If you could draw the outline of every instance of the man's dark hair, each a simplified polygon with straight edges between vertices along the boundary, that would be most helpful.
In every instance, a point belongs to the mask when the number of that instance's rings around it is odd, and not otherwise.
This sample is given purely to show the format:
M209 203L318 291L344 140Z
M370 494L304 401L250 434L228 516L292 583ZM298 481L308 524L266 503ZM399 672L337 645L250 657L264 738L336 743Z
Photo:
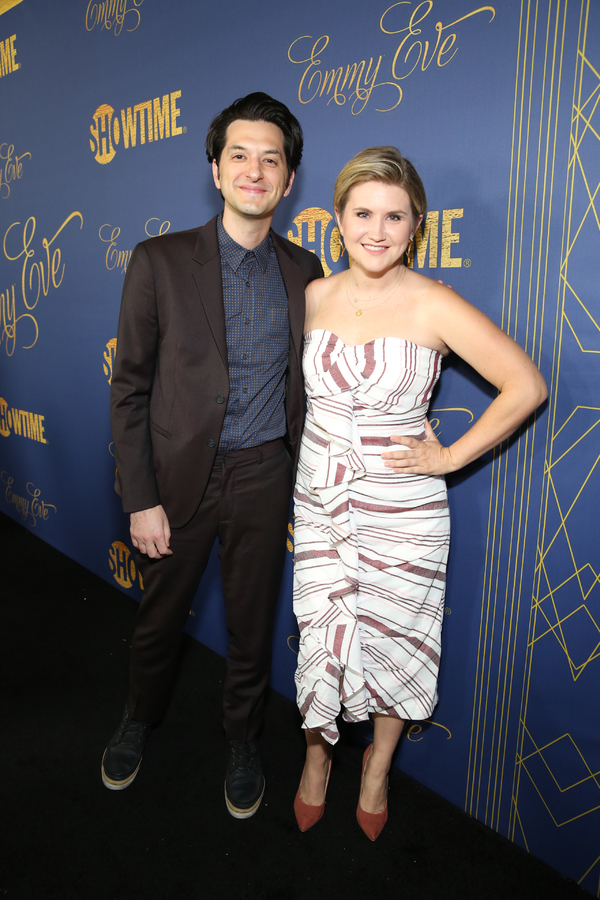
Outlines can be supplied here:
M285 105L263 92L254 92L236 101L216 116L211 122L206 140L206 149L208 161L216 160L218 166L225 145L227 129L235 120L264 121L278 126L283 134L283 142L289 180L291 173L297 169L300 164L303 146L303 136L301 126L296 118Z

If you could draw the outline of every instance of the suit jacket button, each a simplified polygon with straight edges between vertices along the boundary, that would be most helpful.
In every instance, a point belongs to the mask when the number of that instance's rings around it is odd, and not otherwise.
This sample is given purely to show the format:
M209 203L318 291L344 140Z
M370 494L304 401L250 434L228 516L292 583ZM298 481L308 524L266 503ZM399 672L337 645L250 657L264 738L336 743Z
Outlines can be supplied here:
M220 404L223 404L225 400L225 399L222 395L218 395L216 398L216 402Z
M210 449L211 448L215 447L216 442L212 439L210 439L207 441L207 445Z

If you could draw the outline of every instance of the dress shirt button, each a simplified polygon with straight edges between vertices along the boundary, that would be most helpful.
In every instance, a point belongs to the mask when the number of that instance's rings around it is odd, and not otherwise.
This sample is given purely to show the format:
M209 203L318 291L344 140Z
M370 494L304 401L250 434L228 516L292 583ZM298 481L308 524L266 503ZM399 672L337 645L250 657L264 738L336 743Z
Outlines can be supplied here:
M211 439L210 438L207 442L207 446L210 448L214 448L216 443L215 440Z
M220 404L223 404L225 400L225 399L222 395L218 395L216 398L216 402Z
M248 354L243 354L243 359L246 360L248 359Z
M248 318L246 318L244 324L248 325L249 323L250 325L250 319Z

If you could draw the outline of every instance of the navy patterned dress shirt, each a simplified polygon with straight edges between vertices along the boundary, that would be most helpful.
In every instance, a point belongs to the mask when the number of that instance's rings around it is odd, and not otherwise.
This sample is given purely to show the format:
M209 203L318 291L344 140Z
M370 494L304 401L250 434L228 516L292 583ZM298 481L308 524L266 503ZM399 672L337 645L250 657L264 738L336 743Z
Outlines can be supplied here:
M286 432L284 401L285 380L289 353L289 332L288 299L270 234L253 250L247 250L232 239L225 230L220 215L216 221L221 259L230 387L229 398L218 450L222 452L253 447L284 436Z

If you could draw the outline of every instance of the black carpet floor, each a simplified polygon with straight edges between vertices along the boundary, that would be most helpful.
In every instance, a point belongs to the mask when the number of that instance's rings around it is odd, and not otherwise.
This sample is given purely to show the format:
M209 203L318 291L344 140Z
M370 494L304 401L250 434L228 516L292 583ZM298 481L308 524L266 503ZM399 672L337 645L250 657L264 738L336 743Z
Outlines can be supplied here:
M272 691L260 750L268 783L262 808L252 820L236 821L227 814L223 800L224 748L221 720L222 658L184 636L179 674L168 715L151 736L137 780L124 792L106 791L100 780L100 761L104 747L119 721L125 691L129 642L138 604L0 513L1 574L0 637L0 719L2 731L0 746L0 899L110 900L223 898L227 900L337 900L407 898L446 900L547 900L591 897L588 893L396 769L391 775L390 820L379 840L372 845L354 820L362 749L347 738L337 746L325 817L313 830L300 834L291 809L303 760L303 741L295 705Z

